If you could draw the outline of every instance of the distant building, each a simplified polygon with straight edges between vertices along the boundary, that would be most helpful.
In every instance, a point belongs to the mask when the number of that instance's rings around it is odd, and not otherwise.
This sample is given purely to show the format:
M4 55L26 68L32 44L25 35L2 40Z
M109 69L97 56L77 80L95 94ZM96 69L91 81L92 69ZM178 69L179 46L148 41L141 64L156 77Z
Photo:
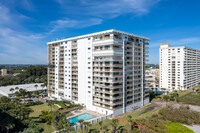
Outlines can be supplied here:
M125 113L132 110L136 107L140 107L148 103L149 103L149 94L144 85L145 77L145 69L144 71L148 51L147 51L149 43L148 44L149 38L144 37L120 31L116 30L108 30L100 32L85 35L61 40L48 43L48 61L49 65L48 74L48 96L56 98L70 100L76 103L84 104L86 108L103 114L112 114L115 116Z
M7 69L1 69L1 75L4 76L8 75L8 73Z
M41 90L46 91L47 89L47 87L42 87L40 86L44 83L35 83L33 84L28 84L16 85L2 86L0 88L0 94L5 96L10 97L17 91L19 91L14 88L19 87L17 88L21 89L19 88L26 89L26 91L31 92L33 92ZM12 88L15 90L13 92L9 90ZM38 86L36 89L35 85L37 84Z
M159 61L160 71L160 88L165 88L168 90L176 89L177 90L183 90L190 89L192 88L200 83L200 50L198 50L183 46L181 47L170 47L170 44L164 43L160 45L159 55L160 57Z
M20 73L14 73L13 76L16 76L22 74Z
M152 87L154 89L160 89L159 84L159 69L149 69L145 71L145 83L147 89L148 87L151 91Z

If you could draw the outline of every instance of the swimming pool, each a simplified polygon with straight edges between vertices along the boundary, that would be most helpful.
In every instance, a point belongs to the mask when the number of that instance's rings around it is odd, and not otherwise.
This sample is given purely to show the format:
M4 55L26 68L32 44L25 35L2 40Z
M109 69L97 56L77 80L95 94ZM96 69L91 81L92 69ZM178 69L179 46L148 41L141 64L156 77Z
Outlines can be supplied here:
M85 120L95 117L95 116L85 113L80 115L79 115L75 117L73 117L67 120L69 121L69 122L73 124L77 122L79 122L77 121L81 119Z

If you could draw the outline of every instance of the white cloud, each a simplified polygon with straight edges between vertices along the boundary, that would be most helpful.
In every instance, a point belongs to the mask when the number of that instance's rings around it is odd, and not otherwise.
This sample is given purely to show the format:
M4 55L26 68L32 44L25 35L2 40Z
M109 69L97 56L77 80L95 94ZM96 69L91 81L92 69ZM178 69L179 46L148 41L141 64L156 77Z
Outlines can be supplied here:
M72 14L76 15L85 19L71 19L67 18L54 21L50 23L54 26L50 33L63 28L80 28L89 27L89 26L101 24L103 20L117 17L118 16L128 13L130 13L138 16L141 15L148 13L151 7L158 3L161 0L76 0L72 1L60 0L56 0L61 6L64 11L63 13Z
M53 29L50 31L53 32L59 29L66 28L81 28L88 27L93 25L97 25L102 23L102 19L95 18L80 20L73 20L66 18L65 19L61 19L56 21L51 22L51 25L53 25Z
M136 15L142 15L148 13L152 6L153 6L162 0L76 0L72 2L71 2L64 0L55 0L63 7L61 8L65 9L66 13L84 15L91 15L100 17L105 18L113 18L122 15L126 13L130 13ZM72 5L70 4L73 4L73 8L69 7Z
M46 63L46 51L43 49L47 46L40 40L45 36L41 36L40 34L31 34L24 29L22 24L20 23L27 19L27 17L21 14L13 14L7 7L0 5L0 56L0 63L31 63L35 62L36 63ZM39 45L44 45L44 48L43 46Z
M20 33L11 29L5 28L1 28L0 31L0 54L1 57L7 57L5 58L0 58L0 62L4 62L21 63L34 63L32 62L39 63L47 63L46 58L47 52L43 49L46 47L45 43L42 42L39 36L33 35L28 36Z

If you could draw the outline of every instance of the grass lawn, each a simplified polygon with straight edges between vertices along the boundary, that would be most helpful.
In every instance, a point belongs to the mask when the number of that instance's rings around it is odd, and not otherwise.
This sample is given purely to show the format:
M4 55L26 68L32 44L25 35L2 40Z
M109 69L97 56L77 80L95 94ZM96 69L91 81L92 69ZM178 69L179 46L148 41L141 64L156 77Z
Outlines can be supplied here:
M184 95L178 98L178 102L182 102L187 104L198 105L200 106L200 95L199 97L198 93L195 93L191 92L191 93Z
M149 104L141 108L134 111L131 111L121 116L124 118L128 120L128 115L131 115L133 119L138 119L152 116L152 115L157 113L159 110L159 108L154 106L154 104L150 103L152 104Z
M186 127L181 124L177 123L175 123L168 121L166 121L162 123L166 126L166 127L169 133L195 133L193 131Z
M46 104L41 104L43 105L37 105L29 107L35 111L33 112L29 115L29 116L33 118L34 121L38 122L39 125L44 129L43 133L49 133L55 131L55 130L52 126L45 123L42 123L38 121L38 118L41 113L41 111L46 110L51 111L51 107ZM52 109L52 111L56 110L59 108L57 106L53 106Z
M41 111L46 110L47 111L51 111L51 107L49 106L45 103L41 105L30 106L32 107L29 107L35 111L31 113L30 116L31 117L38 117L41 113ZM57 106L53 106L52 109L52 111L56 110L59 108Z

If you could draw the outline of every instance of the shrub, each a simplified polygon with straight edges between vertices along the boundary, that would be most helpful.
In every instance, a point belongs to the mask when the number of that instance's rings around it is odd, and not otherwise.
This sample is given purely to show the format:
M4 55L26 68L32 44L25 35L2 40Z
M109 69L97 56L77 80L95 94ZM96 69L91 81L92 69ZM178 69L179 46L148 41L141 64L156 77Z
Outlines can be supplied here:
M32 106L39 105L43 104L43 102L34 102L25 104L23 104L27 107Z
M182 106L179 108L168 107L162 108L159 112L158 117L161 119L168 120L173 122L177 122L185 124L191 124L195 123L196 124L200 124L200 113L195 111L191 111L186 105L186 107Z

